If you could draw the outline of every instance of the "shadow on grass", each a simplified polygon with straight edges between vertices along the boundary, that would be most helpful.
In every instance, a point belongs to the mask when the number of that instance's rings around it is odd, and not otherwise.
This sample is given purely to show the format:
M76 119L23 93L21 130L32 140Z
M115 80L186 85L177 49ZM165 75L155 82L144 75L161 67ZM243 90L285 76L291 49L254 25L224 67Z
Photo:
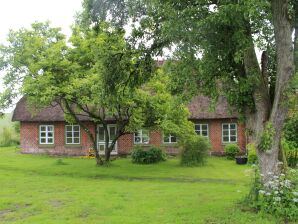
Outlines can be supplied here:
M163 182L186 183L220 183L235 184L239 183L239 181L227 179L205 178L189 178L181 177L177 178L165 177L143 177L127 176L115 175L101 174L87 175L81 176L83 175L77 175L76 173L58 172L54 172L52 173L48 172L44 172L36 170L32 170L17 168L8 167L0 166L0 170L5 171L10 171L15 172L32 175L47 176L59 177L59 176L63 177L80 178L86 178L104 180L110 180L133 181L154 181Z

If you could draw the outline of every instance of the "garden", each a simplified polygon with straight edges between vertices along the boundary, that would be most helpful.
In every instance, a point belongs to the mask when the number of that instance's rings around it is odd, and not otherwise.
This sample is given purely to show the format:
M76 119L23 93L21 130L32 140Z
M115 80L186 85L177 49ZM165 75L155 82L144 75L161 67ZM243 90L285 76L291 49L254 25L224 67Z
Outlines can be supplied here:
M0 147L0 223L140 223L263 223L275 223L276 219L271 216L245 210L241 202L249 190L251 181L251 167L247 165L242 166L236 165L234 161L216 157L208 157L205 166L195 167L181 166L178 158L169 158L165 161L155 164L142 165L131 162L131 158L122 158L114 160L109 167L96 167L93 159L61 157L51 157L44 155L28 155L20 154L18 147Z

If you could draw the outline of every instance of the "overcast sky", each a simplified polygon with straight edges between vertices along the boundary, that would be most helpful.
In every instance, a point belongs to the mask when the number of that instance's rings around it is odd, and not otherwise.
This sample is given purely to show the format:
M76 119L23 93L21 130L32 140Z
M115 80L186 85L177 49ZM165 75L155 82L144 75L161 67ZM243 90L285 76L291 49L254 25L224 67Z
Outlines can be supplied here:
M30 27L30 24L36 21L43 22L49 20L53 26L57 27L61 27L63 33L69 36L71 32L70 27L74 21L74 17L75 13L81 10L81 4L82 0L0 0L0 43L4 43L7 35L10 29L16 30L22 27ZM3 89L3 86L0 81L0 93ZM3 72L0 76L0 80L2 80Z

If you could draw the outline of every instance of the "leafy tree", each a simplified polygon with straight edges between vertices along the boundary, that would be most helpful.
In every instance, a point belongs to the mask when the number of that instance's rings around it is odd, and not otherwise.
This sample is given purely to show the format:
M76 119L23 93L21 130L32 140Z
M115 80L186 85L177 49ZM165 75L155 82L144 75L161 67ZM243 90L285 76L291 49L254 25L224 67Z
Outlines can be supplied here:
M131 48L124 38L124 32L106 23L101 23L97 30L82 30L78 27L74 27L73 34L68 43L58 29L49 27L49 24L35 23L31 29L23 29L9 33L8 46L1 46L1 68L6 70L5 80L8 88L1 95L2 107L9 106L13 98L20 94L25 95L30 105L35 109L40 109L51 104L59 104L64 111L66 120L71 123L79 123L93 143L96 154L97 165L101 165L110 161L110 152L114 149L117 138L129 132L135 131L143 126L162 129L169 131L186 130L181 131L182 135L191 134L193 129L188 119L188 114L186 109L177 97L172 97L165 83L166 76L162 76L161 72L156 72L156 67L151 57L142 51ZM98 151L96 139L86 124L79 119L83 116L88 116L96 125L102 124L105 134L105 157L103 161ZM115 136L109 135L108 124L111 119L115 121L117 129Z
M256 144L261 172L264 176L264 182L268 179L268 172L279 173L278 163L280 152L280 142L282 129L292 98L297 105L297 97L291 97L293 88L295 63L298 64L298 54L294 54L297 48L298 6L297 1L279 0L239 0L235 1L201 0L179 1L175 0L151 1L144 0L136 2L145 6L140 8L130 6L135 1L121 0L128 8L126 16L138 22L133 31L133 41L137 40L152 43L149 47L157 54L165 48L173 48L172 65L168 68L173 77L173 91L179 94L182 93L189 97L194 93L200 92L215 99L219 95L225 95L231 105L236 107L246 120L246 124ZM261 67L258 62L256 48L262 52ZM295 37L294 48L292 42L292 34L295 30ZM189 83L191 91L184 91ZM100 2L103 0L85 0L91 2ZM108 16L91 19L109 19ZM193 80L190 82L184 82L189 79ZM110 9L116 11L115 6ZM143 48L147 44L140 44Z

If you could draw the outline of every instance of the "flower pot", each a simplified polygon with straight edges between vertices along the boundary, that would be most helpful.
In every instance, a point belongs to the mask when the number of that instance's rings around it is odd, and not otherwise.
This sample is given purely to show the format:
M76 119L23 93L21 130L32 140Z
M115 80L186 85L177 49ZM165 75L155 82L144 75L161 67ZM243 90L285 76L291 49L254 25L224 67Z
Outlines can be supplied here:
M241 165L246 164L247 164L248 158L245 156L237 156L239 157L235 157L236 163L237 164Z

